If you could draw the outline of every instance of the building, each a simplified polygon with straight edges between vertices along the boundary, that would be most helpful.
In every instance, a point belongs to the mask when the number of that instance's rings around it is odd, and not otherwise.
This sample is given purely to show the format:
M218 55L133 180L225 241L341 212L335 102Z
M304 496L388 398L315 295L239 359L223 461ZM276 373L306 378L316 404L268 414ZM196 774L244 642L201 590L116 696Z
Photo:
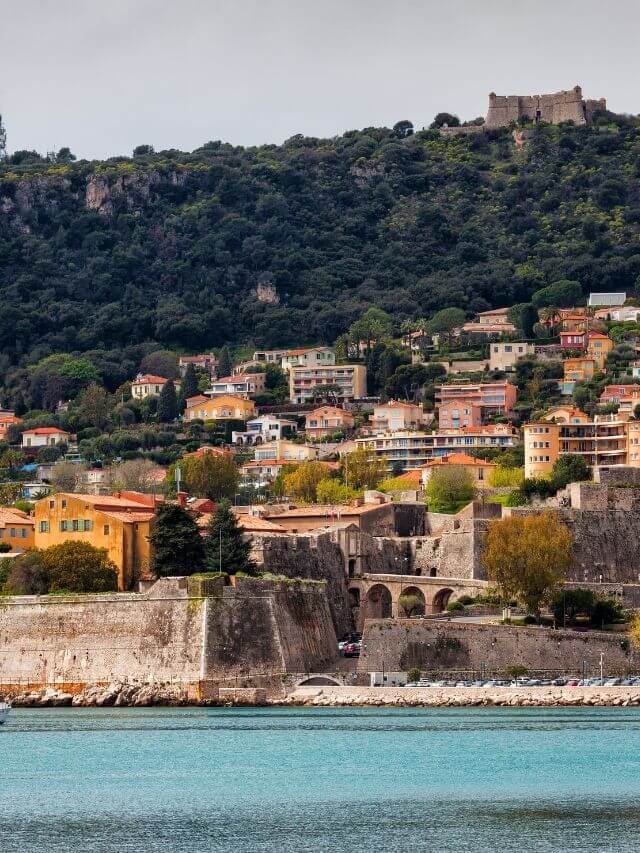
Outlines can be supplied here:
M0 507L0 542L10 546L10 553L19 553L34 548L34 531L35 523L34 518L19 509L11 507Z
M469 427L477 427L481 425L483 420L481 404L477 402L457 401L451 401L443 403L438 406L438 424L440 429L457 429Z
M594 317L601 320L615 322L633 322L637 323L640 316L640 307L630 305L628 306L602 308L595 311Z
M149 577L151 556L149 535L157 504L154 496L128 492L104 496L69 493L59 493L43 498L35 503L34 515L35 523L35 548L43 548L73 540L84 541L95 547L106 549L110 560L115 563L118 573L118 586L120 590L132 589L138 581Z
M148 374L139 374L131 384L131 391L133 399L143 399L152 396L158 396L161 392L164 386L169 380L164 377ZM173 380L176 390L179 391L180 387L180 380Z
M404 430L420 430L433 421L433 414L425 413L421 405L400 401L391 400L386 403L375 405L370 422L372 432L392 432Z
M335 389L330 393L338 401L342 401L362 398L366 396L366 366L357 364L342 364L311 367L293 367L289 370L290 390L290 400L296 404L304 404L310 402L316 397L318 389L329 388Z
M588 331L586 341L586 349L588 354L595 362L598 370L604 370L606 361L608 355L614 347L613 341L607 336L595 331Z
M232 432L232 440L233 444L250 446L268 442L289 438L298 432L297 421L280 418L270 415L266 415L247 421L246 430L242 432L236 431Z
M484 126L488 129L504 127L525 122L557 124L568 121L578 125L583 125L591 121L595 111L606 109L606 99L592 100L583 99L581 86L577 85L572 90L565 90L549 94L535 95L498 95L492 92L489 96L489 106Z
M492 342L489 347L490 351L489 368L491 370L509 372L514 370L516 363L519 359L534 355L535 351L535 345L524 342Z
M284 510L269 513L268 519L285 528L289 534L302 533L347 523L360 530L375 531L385 527L391 534L393 527L393 510L388 497L376 492L367 492L363 502L353 505L313 505L302 507L294 507Z
M284 349L280 350L260 351L254 352L252 361L261 363L270 363L280 366L283 357L287 354L288 350Z
M103 467L101 468L90 468L83 471L79 474L77 482L79 490L84 493L96 495L102 495L110 493L113 477L113 470L109 467Z
M245 373L232 376L223 377L212 381L211 387L205 393L206 396L212 397L226 395L232 395L242 397L246 399L264 393L266 385L266 374L263 372Z
M560 339L560 347L564 350L584 350L586 342L586 331L577 329L575 329L568 331L561 331L559 335Z
M612 384L604 387L599 399L601 404L611 404L609 403L619 404L622 399L629 397L640 397L640 384Z
M288 350L281 360L281 368L288 371L293 367L312 367L335 365L335 354L333 350L327 347L313 347Z
M12 426L22 423L22 419L18 417L17 418L13 412L2 411L4 412L0 412L0 440L5 440L9 429Z
M398 432L355 439L357 446L368 449L385 462L388 471L392 472L399 468L406 470L420 468L433 459L455 452L489 448L506 449L516 446L519 442L517 432L510 424L494 424L447 431L440 430L436 433Z
M69 443L73 436L68 432L55 427L40 427L26 430L22 434L22 448L37 448Z
M212 353L189 356L180 356L179 361L179 368L181 376L184 377L187 368L190 364L196 369L206 372L213 378L216 374L218 363L218 358Z
M516 402L517 390L515 386L505 380L487 383L471 383L465 382L436 386L436 405L439 417L441 404L457 403L461 406L471 406L475 404L480 406L483 419L490 415L511 413Z
M355 419L352 414L338 407L326 405L328 406L322 406L308 413L305 417L305 432L308 437L312 439L319 439L327 437L339 432L347 432L353 429L355 425Z
M461 469L469 473L476 488L486 488L490 486L489 479L490 473L498 466L494 463L487 460L473 457L463 452L457 452L433 459L422 468L421 481L422 485L426 484L434 470L442 468L449 468Z
M256 447L254 451L254 458L256 461L271 460L281 460L288 463L300 463L317 459L319 452L317 448L311 445L301 444L284 439L280 439L273 442Z
M462 326L462 331L469 334L482 335L489 337L514 334L517 330L514 324L509 321L508 316L509 308L501 308L479 313L474 321L466 323Z
M242 477L245 484L260 488L273 481L284 467L288 465L297 465L310 461L319 461L317 448L307 445L300 445L290 441L282 440L256 447L254 451L254 460L241 466ZM324 462L318 462L327 467L328 472L339 467L338 463Z
M640 438L640 422L630 421L628 414L617 414L597 415L592 418L574 407L552 409L539 422L526 424L523 429L525 460L525 474L526 478L549 476L558 457L564 454L579 454L591 467L625 465L640 466L640 455L634 457L640 450L634 442Z
M561 331L585 331L588 321L586 308L574 308L570 309L559 309L557 315L560 319Z
M208 420L237 420L246 421L252 418L256 413L255 405L252 401L241 397L230 395L223 395L210 398L203 395L197 395L187 399L184 421L192 421L197 419Z
M592 379L597 369L596 361L591 356L583 356L579 357L568 358L563 361L564 377L564 383L586 382Z
M627 297L626 292L601 293L590 293L588 303L589 307L623 307Z

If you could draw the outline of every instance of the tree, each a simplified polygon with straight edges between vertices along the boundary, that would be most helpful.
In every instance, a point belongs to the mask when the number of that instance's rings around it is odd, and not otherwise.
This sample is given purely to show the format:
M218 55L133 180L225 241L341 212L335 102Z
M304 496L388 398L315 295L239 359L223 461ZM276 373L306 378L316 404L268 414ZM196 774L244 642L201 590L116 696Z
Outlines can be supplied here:
M553 464L551 479L553 487L557 490L565 488L571 482L575 482L588 481L592 479L592 474L591 469L582 456L575 454L561 454Z
M154 147L149 144L143 144L136 146L133 150L133 157L142 156L149 156L154 154Z
M396 369L386 382L384 386L384 393L386 397L417 402L428 395L432 400L435 392L431 385L434 381L447 375L445 367L439 363L428 363L426 364L418 364L402 365Z
M145 374L157 375L169 379L175 379L179 376L178 358L174 352L170 350L156 350L145 355L140 364L140 371Z
M6 471L9 477L13 476L18 468L19 468L25 463L25 456L23 452L16 449L9 448L4 451L0 457L0 468Z
M293 499L308 503L315 503L317 499L317 488L320 482L327 477L327 467L319 461L306 461L297 466L283 477L283 484L285 495Z
M31 550L11 560L7 578L4 585L4 590L10 595L39 595L46 594L49 589L49 579L42 560L41 551ZM3 564L10 561L2 560Z
M577 617L581 615L590 619L596 603L596 596L593 590L578 588L576 589L560 589L554 596L551 602L551 607L555 620L558 625L571 625L575 623Z
M395 136L399 139L405 139L414 134L414 127L412 122L408 120L402 120L395 123L392 129Z
M345 484L333 477L326 477L319 481L316 487L316 500L318 504L330 505L347 504L357 499L360 493L356 490Z
M231 375L232 369L232 363L229 348L225 345L220 350L218 358L218 366L217 370L218 376L223 377Z
M509 599L516 597L527 608L528 612L538 616L542 603L550 598L564 578L572 562L572 539L570 531L553 513L546 512L537 514L521 516L513 515L490 523L485 539L482 560L489 579L496 582L502 594Z
M541 308L549 306L557 306L566 308L575 306L582 297L582 288L579 282L565 279L555 282L542 289L537 290L531 298L533 303L537 308Z
M178 402L174 382L170 378L163 386L158 399L157 415L160 422L167 423L173 422L177 416L178 412Z
M426 322L425 327L426 333L430 335L439 335L450 341L452 332L463 325L466 319L465 313L462 309L454 307L449 307L436 312L431 319Z
M81 392L77 400L78 410L79 417L83 423L88 424L98 429L103 429L107 421L110 410L113 408L113 400L107 392L105 388L93 381Z
M190 493L198 497L210 499L216 501L226 498L233 499L239 487L240 476L238 467L230 453L221 456L213 453L205 453L199 456L193 455L184 457L179 463L185 489Z
M345 484L353 489L374 489L385 478L386 468L384 460L376 456L373 450L363 447L359 447L355 451L344 456L342 462L342 474Z
M60 460L54 464L49 480L53 488L57 492L74 492L79 482L80 478L86 467L80 464L69 462L64 460Z
M189 363L186 369L181 385L179 400L179 410L183 412L186 407L186 400L198 394L199 392L198 376L192 363Z
M250 555L252 546L251 539L245 536L231 507L229 501L222 500L211 515L207 528L205 540L206 567L208 571L222 571L232 575L241 572L247 574L254 574L256 566Z
M152 570L158 576L178 576L189 575L201 570L204 562L204 547L200 531L192 514L177 504L167 503L161 505L152 524L150 538L152 549Z
M460 126L460 120L458 116L445 112L438 112L430 126L431 129L436 129L445 126L452 127L456 127Z
M472 501L475 496L475 489L472 476L467 469L461 466L444 466L432 468L425 487L426 498L429 510L434 512L455 513Z
M149 459L137 458L123 462L113 467L111 485L117 490L134 491L146 493L156 491L162 481L163 469Z
M510 308L507 315L507 319L521 331L525 337L531 337L534 333L534 326L538 318L538 312L532 303L519 303Z
M95 547L86 542L71 540L47 548L39 552L48 580L48 592L60 592L64 591L84 593L106 592L116 590L118 583L117 567L109 558L107 550Z
M392 330L392 321L388 314L384 311L376 307L370 307L363 315L350 326L349 331L349 336L354 345L358 346L361 341L366 342L366 351L370 351L374 342L379 342L391 336Z
M425 611L425 603L423 598L417 594L405 593L398 597L398 606L403 615L408 617L424 615Z

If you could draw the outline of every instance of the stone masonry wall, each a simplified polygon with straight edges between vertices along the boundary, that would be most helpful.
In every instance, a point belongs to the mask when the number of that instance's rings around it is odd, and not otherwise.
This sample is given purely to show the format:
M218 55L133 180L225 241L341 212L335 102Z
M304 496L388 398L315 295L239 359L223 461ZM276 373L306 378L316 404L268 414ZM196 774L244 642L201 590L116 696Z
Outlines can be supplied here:
M365 623L362 652L357 669L362 672L384 668L389 671L406 671L412 667L418 667L424 671L443 670L479 670L482 663L488 671L501 670L510 665L521 664L532 670L560 670L581 672L583 661L587 660L590 671L596 671L600 660L600 651L604 652L608 671L617 670L624 671L640 664L640 657L627 647L622 638L613 634L594 633L580 634L569 631L555 631L535 627L525 628L508 626L453 623L406 619L402 620L372 620Z

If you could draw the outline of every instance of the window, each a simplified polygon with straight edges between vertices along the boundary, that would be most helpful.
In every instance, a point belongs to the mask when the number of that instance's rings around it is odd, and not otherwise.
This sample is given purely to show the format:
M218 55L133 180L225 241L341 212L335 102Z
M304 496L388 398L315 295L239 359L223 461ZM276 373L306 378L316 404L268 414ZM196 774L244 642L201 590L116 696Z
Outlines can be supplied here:
M88 519L84 521L84 530L85 532L94 530L93 529L93 521L89 519Z
M73 519L71 524L71 528L73 532L79 531L80 527L80 523L78 519Z
M20 534L21 538L26 538L27 536L27 531L24 527L20 530Z
M67 503L66 499L62 499L61 501L61 505L62 509L65 509L67 507Z
M64 532L68 531L69 527L68 526L68 521L64 520L60 522L60 532Z
M11 528L10 531L10 537L15 538L17 535L16 530L15 528Z
M55 502L54 500L50 500L49 503L49 508L52 509L55 507Z
M45 533L49 532L49 522L47 521L40 521L39 526L39 532L41 533Z
M505 353L511 353L512 351L512 346L508 345L505 345Z
M107 524L106 523L103 527L103 534L105 535L109 535L110 529L109 525Z

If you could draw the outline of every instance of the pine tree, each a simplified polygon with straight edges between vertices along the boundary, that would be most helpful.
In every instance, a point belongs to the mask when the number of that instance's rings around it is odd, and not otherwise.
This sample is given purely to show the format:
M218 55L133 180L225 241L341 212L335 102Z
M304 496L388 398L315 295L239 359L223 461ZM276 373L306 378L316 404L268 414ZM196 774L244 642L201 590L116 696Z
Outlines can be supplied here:
M229 574L240 572L252 575L255 571L255 565L250 556L251 548L251 541L245 539L236 517L231 508L229 501L223 500L218 505L209 522L205 539L205 563L208 571L217 571L221 570Z
M198 378L194 366L190 363L188 365L183 378L179 398L179 410L183 412L186 407L186 400L190 397L197 395L199 393Z
M228 347L225 344L220 351L218 362L218 377L225 377L231 375L232 365L230 354Z
M166 423L174 421L178 413L178 402L174 382L170 379L164 385L159 396L157 410L158 420Z
M200 531L191 513L177 504L165 503L158 510L152 526L150 538L152 549L152 569L157 576L176 576L189 575L202 570L204 558L204 546Z

